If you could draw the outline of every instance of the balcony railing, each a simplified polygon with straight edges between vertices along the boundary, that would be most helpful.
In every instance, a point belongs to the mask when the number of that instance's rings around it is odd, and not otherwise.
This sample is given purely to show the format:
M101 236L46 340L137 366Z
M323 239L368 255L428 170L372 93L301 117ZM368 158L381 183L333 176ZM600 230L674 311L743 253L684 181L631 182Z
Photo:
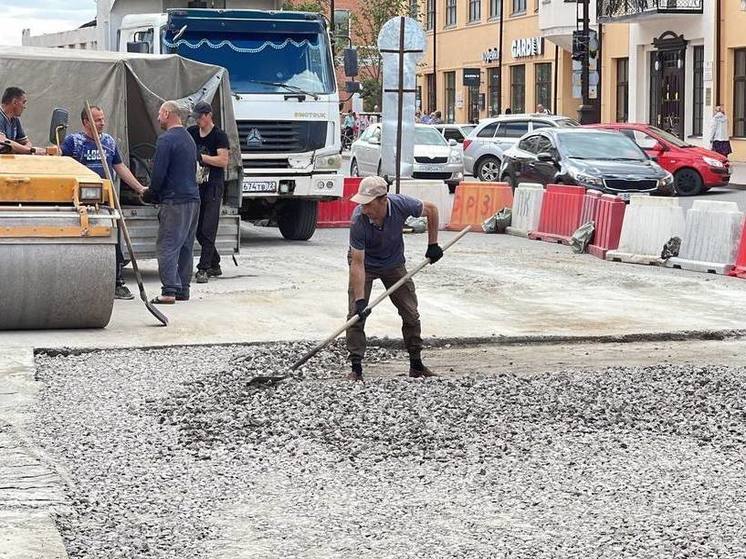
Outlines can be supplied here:
M602 23L610 23L657 14L703 14L703 0L597 0L597 20Z

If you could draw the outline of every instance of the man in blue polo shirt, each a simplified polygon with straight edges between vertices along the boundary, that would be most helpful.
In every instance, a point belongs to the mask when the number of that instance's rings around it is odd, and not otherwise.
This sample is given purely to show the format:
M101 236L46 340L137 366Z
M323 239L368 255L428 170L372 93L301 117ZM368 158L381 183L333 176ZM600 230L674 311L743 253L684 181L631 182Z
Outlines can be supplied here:
M346 376L351 380L362 380L362 363L366 346L364 323L371 311L366 311L374 279L380 279L387 289L407 274L404 254L403 227L407 218L425 216L428 223L428 248L425 256L434 264L444 254L438 243L438 210L434 204L401 194L388 194L387 182L382 177L367 177L361 181L358 193L350 199L360 205L355 209L351 218L349 259L350 263L349 282L349 319L356 314L362 318L346 331L346 339L352 371ZM409 376L417 378L436 376L421 361L422 342L420 321L414 284L411 279L389 296L402 318L402 333L410 360Z
M117 148L116 142L113 137L103 132L105 125L105 116L103 110L97 106L91 106L91 112L94 122L90 123L85 108L81 113L82 131L68 135L61 146L62 155L71 157L95 172L101 177L105 179L105 172L94 137L93 126L98 131L112 178L115 174L127 185L140 195L145 191L144 187L124 164ZM130 300L135 297L126 286L123 277L124 258L119 241L115 246L116 250L116 273L115 298Z

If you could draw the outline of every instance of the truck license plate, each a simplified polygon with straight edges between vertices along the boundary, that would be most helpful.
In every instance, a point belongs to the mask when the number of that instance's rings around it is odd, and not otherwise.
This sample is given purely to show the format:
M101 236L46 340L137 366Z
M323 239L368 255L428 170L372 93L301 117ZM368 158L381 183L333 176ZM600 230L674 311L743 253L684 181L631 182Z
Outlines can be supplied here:
M255 180L243 179L242 190L244 192L277 192L277 180Z

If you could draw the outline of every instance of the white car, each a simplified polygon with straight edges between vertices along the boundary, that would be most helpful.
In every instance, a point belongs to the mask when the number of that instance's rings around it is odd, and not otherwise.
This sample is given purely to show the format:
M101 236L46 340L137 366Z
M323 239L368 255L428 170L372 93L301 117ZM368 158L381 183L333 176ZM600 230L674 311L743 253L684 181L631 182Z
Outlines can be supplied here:
M415 136L413 178L418 179L441 180L447 183L451 189L455 189L456 185L463 180L463 151L460 145L454 140L446 141L439 131L430 126L417 124L415 128ZM364 133L352 144L351 151L350 176L373 176L381 174L381 124L375 124L366 129Z

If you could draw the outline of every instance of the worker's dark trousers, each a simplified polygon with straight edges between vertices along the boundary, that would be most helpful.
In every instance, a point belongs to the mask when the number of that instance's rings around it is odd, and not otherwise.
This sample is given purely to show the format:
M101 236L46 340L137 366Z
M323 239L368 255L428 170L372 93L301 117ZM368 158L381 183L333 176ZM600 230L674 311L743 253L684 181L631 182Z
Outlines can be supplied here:
M160 279L162 284L162 296L189 296L189 290L193 267L193 248L198 220L200 202L196 201L181 203L170 201L162 201L158 214L159 225L156 248Z
M117 242L115 246L116 270L115 282L115 286L123 286L125 283L123 277L124 260L124 256L121 247L121 230L119 226L117 228Z
M402 333L405 346L409 353L410 357L420 359L422 345L420 317L417 308L418 304L413 280L410 279L396 291L390 295L390 299L397 309L402 321ZM364 321L359 321L346 331L346 341L350 361L354 363L362 362L366 347L366 336L364 330ZM405 266L401 265L395 268L381 271L374 271L366 270L365 279L365 300L369 302L373 281L379 278L387 289L407 273ZM352 286L349 286L348 293L349 304L348 319L354 315L355 297Z
M207 270L211 268L218 268L220 264L220 256L215 246L215 241L218 229L221 205L223 194L223 185L200 185L200 206L198 223L196 237L201 246L201 253L199 262L197 266L197 270Z

